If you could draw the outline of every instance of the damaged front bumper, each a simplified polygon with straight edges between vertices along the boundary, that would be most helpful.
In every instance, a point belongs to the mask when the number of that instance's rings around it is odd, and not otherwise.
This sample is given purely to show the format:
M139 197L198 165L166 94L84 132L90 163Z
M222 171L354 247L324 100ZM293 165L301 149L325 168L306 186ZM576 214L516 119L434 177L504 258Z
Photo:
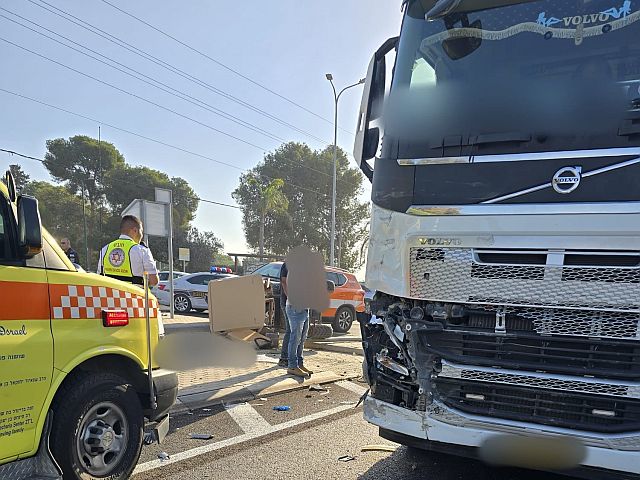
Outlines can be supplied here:
M380 427L382 436L399 443L468 456L477 456L477 451L489 438L512 435L530 439L565 438L585 447L586 453L579 470L569 472L584 478L633 478L640 473L640 387L637 369L631 364L627 370L609 364L610 350L621 356L624 349L636 348L635 343L584 338L557 340L520 327L515 315L506 315L502 309L488 310L457 305L422 302L381 295L376 298L372 316L361 324L364 354L363 373L371 388L371 394L365 401L364 416L367 421ZM599 377L580 374L586 366L601 373Z
M498 435L521 435L543 438L566 436L579 440L585 445L587 454L582 463L586 470L573 472L587 478L590 470L600 475L591 478L627 478L640 474L640 462L638 462L638 452L640 448L640 432L621 435L591 435L586 432L577 432L565 429L549 427L539 427L529 424L469 415L450 408L436 401L423 412L411 410L379 400L370 396L364 401L364 418L369 422L381 428L381 433L388 432L391 440L423 448L430 449L429 444L434 443L445 447L435 449L452 453L465 452L457 447L468 447L465 456L474 456L474 452L487 440Z

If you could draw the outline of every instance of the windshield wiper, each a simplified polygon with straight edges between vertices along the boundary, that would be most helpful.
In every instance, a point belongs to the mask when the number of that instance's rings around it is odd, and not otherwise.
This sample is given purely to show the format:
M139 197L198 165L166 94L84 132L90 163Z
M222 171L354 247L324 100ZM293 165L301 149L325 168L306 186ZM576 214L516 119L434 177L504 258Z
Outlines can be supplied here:
M469 13L500 7L508 6L523 3L527 3L536 0L438 0L432 9L426 14L425 19L429 21L440 19L452 13L461 12Z

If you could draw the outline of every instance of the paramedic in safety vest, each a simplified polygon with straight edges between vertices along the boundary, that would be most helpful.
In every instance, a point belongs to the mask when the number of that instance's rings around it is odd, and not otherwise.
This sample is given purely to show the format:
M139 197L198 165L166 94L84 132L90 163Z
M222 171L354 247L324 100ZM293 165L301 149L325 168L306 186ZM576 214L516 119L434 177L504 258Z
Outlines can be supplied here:
M106 276L138 285L144 285L143 276L144 272L148 272L148 279L150 287L158 284L159 279L155 261L149 248L141 244L143 236L143 226L140 219L132 215L127 215L122 218L120 225L120 237L102 248L100 254L97 273Z

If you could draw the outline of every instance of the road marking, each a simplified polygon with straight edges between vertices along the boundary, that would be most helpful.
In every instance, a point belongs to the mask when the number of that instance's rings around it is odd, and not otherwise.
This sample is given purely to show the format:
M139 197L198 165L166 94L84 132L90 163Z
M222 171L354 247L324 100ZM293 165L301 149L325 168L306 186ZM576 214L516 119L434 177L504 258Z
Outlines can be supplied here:
M353 406L349 405L342 405L331 409L313 414L276 425L270 426L269 430L258 433L246 433L229 439L198 447L174 454L167 460L154 460L138 465L134 471L134 475L156 469L171 464L186 460L194 457L251 440L259 438L306 423L349 410L353 410Z
M346 389L360 396L362 396L367 390L367 388L350 381L343 381L345 380L336 382L336 385Z
M248 403L241 403L239 404L233 404L225 405L225 409L242 430L247 434L261 434L265 433L271 429L271 425Z

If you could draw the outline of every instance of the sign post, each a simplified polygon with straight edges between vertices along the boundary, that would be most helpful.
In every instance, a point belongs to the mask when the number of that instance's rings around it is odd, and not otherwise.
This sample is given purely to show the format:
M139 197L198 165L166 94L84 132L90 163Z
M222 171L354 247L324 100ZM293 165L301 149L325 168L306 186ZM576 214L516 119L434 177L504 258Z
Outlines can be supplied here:
M190 260L190 250L187 248L179 248L179 260L183 262L183 272L186 272L185 262L189 262Z
M172 207L172 190L167 189L155 188L155 196L156 202L165 203L165 209L168 209L168 221L169 225L168 246L169 272L170 302L170 318L174 319L174 295L173 274L174 270L173 259L173 230Z
M155 188L155 193L156 201L152 201L140 199L134 199L122 212L121 216L134 215L142 220L144 227L144 241L148 246L148 235L164 237L168 237L168 253L170 274L169 278L170 294L170 316L174 319L173 284L173 256L172 251L173 247L172 202L172 191L168 189Z

